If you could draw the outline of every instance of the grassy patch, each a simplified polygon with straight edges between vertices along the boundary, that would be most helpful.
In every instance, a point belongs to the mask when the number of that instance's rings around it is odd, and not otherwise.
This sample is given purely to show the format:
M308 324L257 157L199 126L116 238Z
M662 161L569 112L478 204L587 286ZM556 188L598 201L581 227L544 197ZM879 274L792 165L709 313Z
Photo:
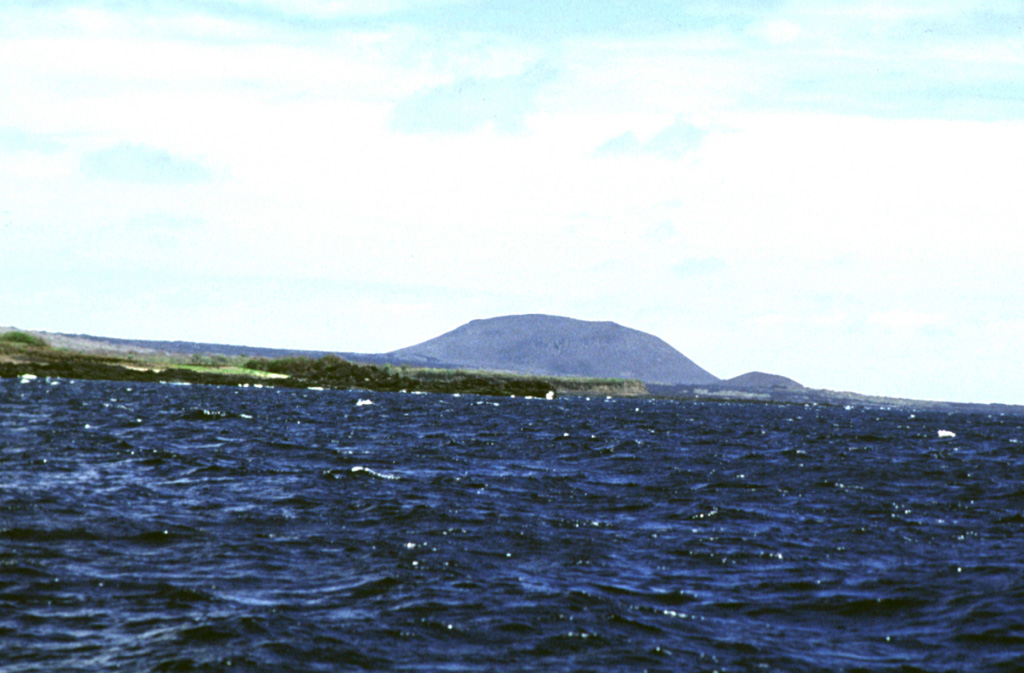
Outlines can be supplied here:
M261 378L277 378L286 377L285 375L239 366L198 365L190 364L169 364L166 368L181 369L202 373L207 373L237 376L245 376Z

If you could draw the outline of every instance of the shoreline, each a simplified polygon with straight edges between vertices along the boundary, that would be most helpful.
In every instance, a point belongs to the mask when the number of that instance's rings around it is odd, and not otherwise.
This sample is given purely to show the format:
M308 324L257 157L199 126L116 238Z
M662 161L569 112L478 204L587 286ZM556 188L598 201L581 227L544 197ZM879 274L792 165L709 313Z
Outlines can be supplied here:
M638 382L596 379L525 376L511 373L432 369L355 363L331 354L319 358L289 357L272 359L213 356L204 357L181 355L99 354L0 339L0 378L18 378L26 376L92 380L115 380L141 382L169 382L220 385L302 388L356 389L376 391L477 394L494 396L549 397L555 395L602 395L635 396L647 394L646 388Z
M192 383L216 385L253 385L305 388L355 389L375 391L477 394L496 396L545 397L550 395L635 397L730 403L825 405L864 408L892 408L922 411L1024 415L1024 405L932 401L888 397L799 386L733 387L723 384L649 386L634 380L539 376L504 372L430 368L405 365L360 363L332 354L307 354L273 358L213 353L134 351L123 346L108 350L106 341L78 336L72 344L58 339L59 346L49 346L49 333L0 330L0 378L17 378L26 374L73 379Z

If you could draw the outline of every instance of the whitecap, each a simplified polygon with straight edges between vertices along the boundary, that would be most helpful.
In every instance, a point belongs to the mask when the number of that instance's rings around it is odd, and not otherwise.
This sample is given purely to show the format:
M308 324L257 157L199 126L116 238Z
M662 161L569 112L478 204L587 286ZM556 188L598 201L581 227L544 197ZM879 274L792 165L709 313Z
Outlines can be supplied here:
M399 477L382 473L363 466L355 466L351 468L351 472L354 473L364 472L372 476L389 480L397 480Z

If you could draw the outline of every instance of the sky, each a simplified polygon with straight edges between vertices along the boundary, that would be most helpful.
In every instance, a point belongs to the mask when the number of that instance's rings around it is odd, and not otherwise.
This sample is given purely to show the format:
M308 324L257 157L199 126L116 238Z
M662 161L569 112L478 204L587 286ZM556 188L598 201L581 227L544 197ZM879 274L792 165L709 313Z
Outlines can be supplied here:
M657 335L716 376L726 378L755 370L785 375L811 387L923 399L1024 404L1024 1L632 0L521 2L458 0L5 0L0 9L0 324L55 332L360 352L384 352L421 342L476 318L535 312L614 322Z

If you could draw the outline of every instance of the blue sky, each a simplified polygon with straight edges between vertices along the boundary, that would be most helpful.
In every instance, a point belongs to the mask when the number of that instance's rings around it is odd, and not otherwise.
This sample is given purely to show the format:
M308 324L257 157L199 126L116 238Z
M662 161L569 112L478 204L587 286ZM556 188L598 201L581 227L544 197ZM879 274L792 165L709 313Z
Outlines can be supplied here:
M786 375L812 386L918 398L1024 403L1024 295L1019 268L1024 252L1024 204L1018 184L1024 145L1024 2L488 2L427 0L86 1L13 2L0 5L0 268L11 291L0 298L0 323L41 330L353 351L385 351L425 340L474 318L532 311L611 321L655 333L719 377L757 369Z

